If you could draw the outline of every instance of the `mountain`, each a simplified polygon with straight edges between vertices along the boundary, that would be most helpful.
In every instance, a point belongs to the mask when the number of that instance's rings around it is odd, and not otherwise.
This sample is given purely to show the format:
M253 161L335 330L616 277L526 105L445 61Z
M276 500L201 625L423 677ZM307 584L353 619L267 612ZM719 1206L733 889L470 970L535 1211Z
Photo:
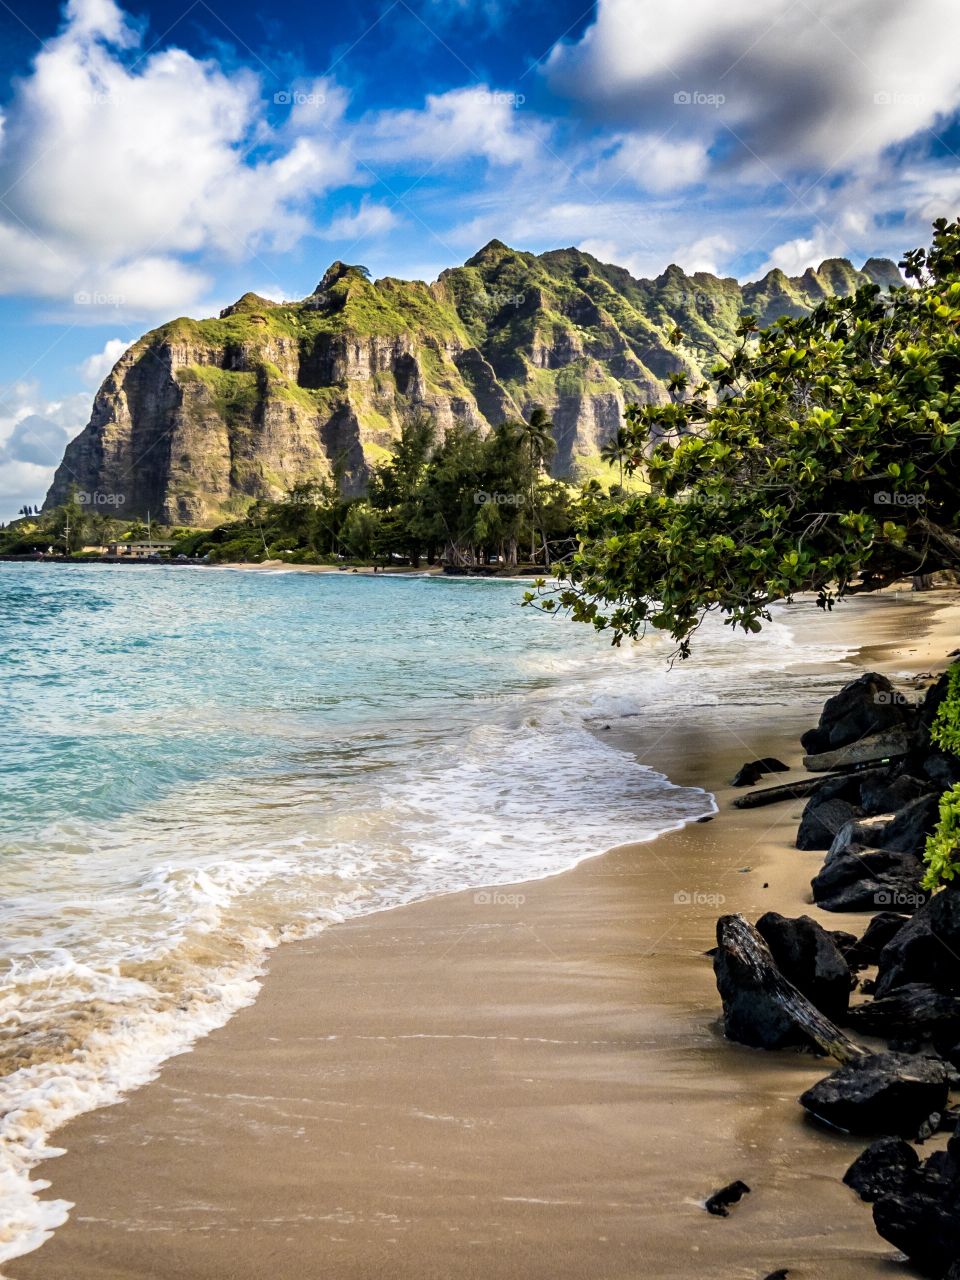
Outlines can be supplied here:
M362 493L371 466L387 458L404 419L419 412L431 413L442 432L458 422L484 430L543 404L555 423L554 473L580 479L600 470L599 448L619 427L626 402L650 403L665 396L665 379L677 370L699 373L715 360L717 347L729 346L740 314L748 310L766 326L781 316L805 314L828 296L849 294L864 283L902 284L900 273L890 260L870 259L859 272L845 259L831 259L793 279L777 269L750 285L671 265L655 280L642 280L573 247L535 254L515 251L495 239L462 266L444 271L434 284L368 278L365 269L334 262L309 298L279 304L249 292L213 320L176 319L146 334L123 355L97 393L89 425L69 444L46 499L45 509L66 501L72 488L109 495L125 517L148 514L167 524L203 526L240 514L257 498L279 499L296 484L336 475L345 494ZM687 337L675 348L667 337L678 323Z

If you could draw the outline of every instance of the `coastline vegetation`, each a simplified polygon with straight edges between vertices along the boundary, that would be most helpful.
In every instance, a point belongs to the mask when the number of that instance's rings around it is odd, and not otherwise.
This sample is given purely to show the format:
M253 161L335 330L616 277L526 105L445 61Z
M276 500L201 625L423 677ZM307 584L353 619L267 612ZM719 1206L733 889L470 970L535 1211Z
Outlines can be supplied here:
M850 297L827 298L807 317L785 318L761 332L754 316L741 316L736 347L719 358L707 379L693 385L684 372L671 376L668 403L628 407L622 442L625 474L645 473L650 492L586 492L578 513L579 547L570 564L559 567L560 586L539 586L527 601L549 611L567 608L574 619L611 632L615 644L651 625L669 631L684 657L706 613L718 611L729 625L756 632L769 617L769 604L813 591L824 609L850 593L873 590L905 576L960 569L960 511L957 500L960 429L960 223L935 222L932 248L910 252L901 265L913 284L883 293L872 283Z

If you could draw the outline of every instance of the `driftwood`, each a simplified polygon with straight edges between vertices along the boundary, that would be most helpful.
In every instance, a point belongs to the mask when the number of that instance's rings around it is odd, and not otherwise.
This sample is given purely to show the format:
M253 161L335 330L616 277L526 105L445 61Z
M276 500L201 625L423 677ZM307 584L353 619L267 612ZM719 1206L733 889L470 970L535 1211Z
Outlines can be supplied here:
M843 1064L869 1056L869 1051L850 1039L783 976L762 936L740 914L720 917L717 927L717 950L713 961L723 1005L727 1035L741 1042L767 1048L812 1041L825 1053Z
M787 800L805 798L817 792L830 779L817 778L813 779L801 779L796 781L749 792L731 801L734 808L749 809Z

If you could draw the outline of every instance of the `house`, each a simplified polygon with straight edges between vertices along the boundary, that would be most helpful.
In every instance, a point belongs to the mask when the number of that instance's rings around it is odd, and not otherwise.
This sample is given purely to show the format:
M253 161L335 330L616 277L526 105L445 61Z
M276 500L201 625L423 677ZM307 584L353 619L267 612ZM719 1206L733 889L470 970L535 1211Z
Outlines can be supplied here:
M170 552L174 546L173 542L153 540L147 541L114 542L109 544L107 551L110 556L139 559L147 558L153 555L160 555Z

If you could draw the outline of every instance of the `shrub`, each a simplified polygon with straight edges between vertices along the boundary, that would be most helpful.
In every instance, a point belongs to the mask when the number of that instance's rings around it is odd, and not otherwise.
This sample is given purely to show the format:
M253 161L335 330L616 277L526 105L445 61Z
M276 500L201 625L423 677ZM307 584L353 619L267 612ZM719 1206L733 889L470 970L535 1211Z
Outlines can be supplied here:
M936 830L927 840L925 858L928 868L923 885L929 889L937 889L952 881L960 868L960 783L943 793L940 802L940 817Z
M960 756L960 663L956 663L950 668L947 693L937 712L931 728L931 737L934 743L946 752Z

